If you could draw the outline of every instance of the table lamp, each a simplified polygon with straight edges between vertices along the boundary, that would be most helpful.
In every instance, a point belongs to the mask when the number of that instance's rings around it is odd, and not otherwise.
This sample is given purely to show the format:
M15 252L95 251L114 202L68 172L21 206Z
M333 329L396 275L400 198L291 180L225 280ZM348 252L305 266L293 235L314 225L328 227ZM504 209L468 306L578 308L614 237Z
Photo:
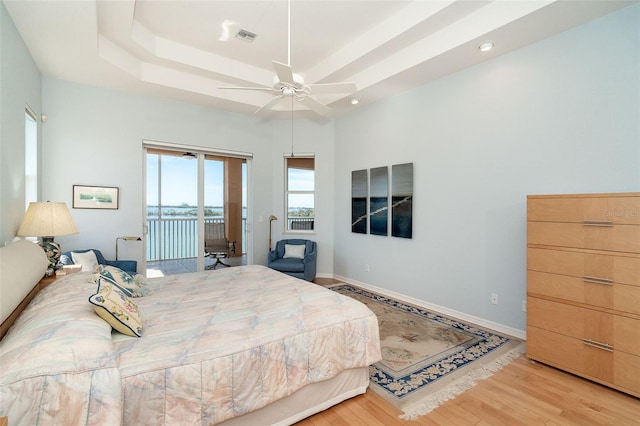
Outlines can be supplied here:
M23 221L18 230L17 235L21 236L40 237L39 245L43 248L49 261L49 266L45 276L49 276L53 274L60 259L61 253L60 245L53 240L55 236L78 234L78 230L65 203L61 202L31 202L25 214Z

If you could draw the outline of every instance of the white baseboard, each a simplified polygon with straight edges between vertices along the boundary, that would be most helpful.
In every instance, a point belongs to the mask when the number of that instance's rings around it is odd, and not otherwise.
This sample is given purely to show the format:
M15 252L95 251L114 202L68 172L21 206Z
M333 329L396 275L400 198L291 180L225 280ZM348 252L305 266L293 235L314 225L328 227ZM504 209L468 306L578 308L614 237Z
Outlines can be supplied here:
M334 278L334 275L330 273L317 273L316 276L316 278L327 278L331 279Z
M497 323L478 317L437 305L415 298L371 285L348 278L337 275L330 276L337 280L377 293L411 304L430 310L464 321L518 338L526 341L526 331L510 327L503 324Z

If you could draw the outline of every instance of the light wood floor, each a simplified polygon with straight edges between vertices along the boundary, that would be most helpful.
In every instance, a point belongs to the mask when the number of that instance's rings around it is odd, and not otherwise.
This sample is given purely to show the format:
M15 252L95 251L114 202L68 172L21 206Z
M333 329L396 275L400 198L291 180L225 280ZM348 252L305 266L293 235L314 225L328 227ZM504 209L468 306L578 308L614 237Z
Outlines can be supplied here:
M430 413L413 422L400 419L401 411L369 390L365 394L353 398L298 423L299 426L333 426L350 425L385 426L409 424L426 425L482 425L486 426L507 425L616 425L625 426L640 425L640 399L636 398L542 364L530 361L523 355L504 368L454 399L448 401Z

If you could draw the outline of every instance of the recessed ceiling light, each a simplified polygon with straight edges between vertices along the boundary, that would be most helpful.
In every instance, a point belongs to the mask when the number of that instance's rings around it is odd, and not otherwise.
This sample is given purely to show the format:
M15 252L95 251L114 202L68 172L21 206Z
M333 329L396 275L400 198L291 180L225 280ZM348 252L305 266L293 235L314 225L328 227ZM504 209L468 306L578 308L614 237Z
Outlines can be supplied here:
M355 98L352 98L350 102L351 102L352 105L357 105L359 102L359 100Z
M485 42L484 42L479 45L479 50L483 52L486 52L492 49L494 45L494 43L489 41Z
M250 43L254 41L257 36L258 35L254 33L244 29L240 29L238 33L236 34L236 38Z

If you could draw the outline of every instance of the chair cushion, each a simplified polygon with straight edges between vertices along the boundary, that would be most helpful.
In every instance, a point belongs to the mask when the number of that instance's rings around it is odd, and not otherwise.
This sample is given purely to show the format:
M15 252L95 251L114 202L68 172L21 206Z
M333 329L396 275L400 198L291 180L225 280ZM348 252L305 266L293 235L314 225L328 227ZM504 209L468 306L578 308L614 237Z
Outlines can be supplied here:
M302 259L294 258L280 258L282 259L277 259L271 262L269 266L273 269L283 272L304 272L304 264Z

